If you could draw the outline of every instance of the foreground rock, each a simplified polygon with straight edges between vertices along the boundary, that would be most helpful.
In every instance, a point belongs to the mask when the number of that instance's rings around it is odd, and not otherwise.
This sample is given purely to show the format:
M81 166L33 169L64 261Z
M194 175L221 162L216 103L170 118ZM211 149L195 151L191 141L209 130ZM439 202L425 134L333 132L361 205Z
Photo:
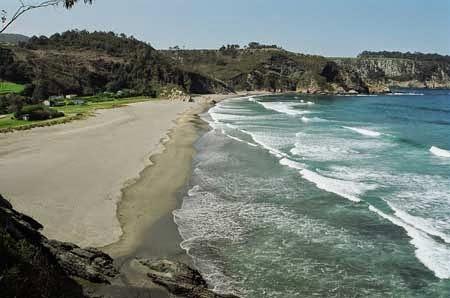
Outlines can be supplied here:
M0 298L32 298L36 297L57 298L67 298L90 297L102 298L131 297L170 297L215 298L226 297L233 298L234 296L216 294L208 288L206 281L202 278L199 272L182 263L177 263L164 260L134 260L140 271L139 282L140 288L123 282L129 279L126 272L120 272L115 268L113 259L106 254L94 248L87 248L83 249L71 243L66 243L47 239L39 231L44 227L32 218L14 210L11 204L0 195Z
M75 245L49 240L40 234L41 224L29 217L14 210L11 204L0 195L0 297L85 297L82 287L73 278L78 278L90 282L108 284L118 273L113 266L113 261L110 257L95 249L81 249Z
M202 277L199 272L182 263L165 260L138 260L138 262L146 268L146 274L153 282L166 288L171 293L182 297L205 298L218 298L222 297L237 298L237 296L231 295L222 295L215 293L209 289L206 282Z

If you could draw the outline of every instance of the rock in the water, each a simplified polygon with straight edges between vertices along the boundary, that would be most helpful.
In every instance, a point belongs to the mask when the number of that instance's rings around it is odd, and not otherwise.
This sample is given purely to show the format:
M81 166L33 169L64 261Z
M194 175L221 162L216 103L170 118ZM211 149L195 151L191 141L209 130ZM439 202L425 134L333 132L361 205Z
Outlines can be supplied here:
M145 267L147 272L147 276L155 283L167 288L170 293L184 297L201 298L237 298L237 296L231 295L224 295L218 294L209 289L207 284L198 271L189 267L185 264L177 262L173 262L166 260L139 260L139 263Z

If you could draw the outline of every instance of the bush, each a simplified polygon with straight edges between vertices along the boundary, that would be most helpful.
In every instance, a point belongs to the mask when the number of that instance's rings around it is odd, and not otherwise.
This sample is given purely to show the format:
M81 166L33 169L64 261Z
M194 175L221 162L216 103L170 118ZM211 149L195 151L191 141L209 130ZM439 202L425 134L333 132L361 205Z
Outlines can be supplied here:
M14 115L17 119L19 119L25 115L28 115L28 119L31 121L41 120L45 120L50 119L62 117L64 116L64 113L47 107L42 105L27 105L29 106L24 106L21 110L17 111Z
M9 94L5 95L0 95L0 114L3 114L14 113L22 108L22 107L26 102L26 98L16 94Z

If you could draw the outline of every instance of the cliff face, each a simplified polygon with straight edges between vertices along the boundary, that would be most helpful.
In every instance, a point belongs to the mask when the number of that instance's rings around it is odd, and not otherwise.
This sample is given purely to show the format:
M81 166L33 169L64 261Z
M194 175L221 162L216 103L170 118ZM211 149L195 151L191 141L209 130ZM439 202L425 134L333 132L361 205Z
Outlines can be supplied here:
M196 72L222 81L235 90L262 90L282 92L283 91L295 91L298 83L301 78L306 72L311 71L318 73L323 68L326 63L325 57L306 55L293 53L285 50L272 48L272 49L238 49L224 51L220 50L180 50L160 51L175 64L180 66L183 70Z
M356 58L354 59L333 59L339 69L341 75L344 79L349 80L348 78L353 75L361 79L368 87L370 91L376 91L380 88L387 87L435 88L450 88L450 63L435 61L425 61L409 59L391 58Z
M434 60L426 59L421 56L412 59L383 57L373 58L368 57L354 58L329 58L318 56L297 54L280 49L236 49L228 51L210 50L183 50L163 51L164 54L170 58L183 69L193 71L216 78L226 83L231 87L237 90L256 90L260 89L272 91L295 91L305 93L379 93L388 92L391 87L436 88L450 88L450 60L443 57Z

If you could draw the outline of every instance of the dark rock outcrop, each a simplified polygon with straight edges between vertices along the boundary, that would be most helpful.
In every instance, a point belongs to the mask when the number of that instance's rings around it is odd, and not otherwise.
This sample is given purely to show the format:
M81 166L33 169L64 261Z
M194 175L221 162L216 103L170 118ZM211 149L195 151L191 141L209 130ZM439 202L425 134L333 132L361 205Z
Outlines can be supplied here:
M165 260L139 260L139 263L145 267L147 276L155 283L164 287L171 293L178 296L197 298L237 298L237 296L231 295L224 295L218 294L208 289L207 283L202 277L199 272L182 263Z
M75 245L49 240L40 234L41 224L29 217L14 210L9 202L0 195L0 293L2 298L13 297L85 297L82 287L72 278L77 278L96 283L109 283L110 279L118 275L113 266L112 259L108 256L95 249L81 249Z
M236 298L236 296L218 294L209 289L207 284L198 271L182 263L160 260L133 260L140 268L137 274L139 284L147 284L147 286L138 287L122 282L129 279L126 272L120 272L115 268L111 257L95 248L87 248L83 249L73 244L50 240L43 236L39 231L43 226L30 217L14 210L12 205L0 195L0 298L7 298L75 298L86 297L107 298L151 296L162 297L172 297L207 298ZM151 286L152 283L163 288Z
M71 243L65 243L53 240L47 240L43 242L44 246L49 249L50 253L54 255L61 266L68 275L78 277L96 283L109 283L109 279L116 277L118 272L113 265L113 259L108 255L94 248L88 248L82 249Z

